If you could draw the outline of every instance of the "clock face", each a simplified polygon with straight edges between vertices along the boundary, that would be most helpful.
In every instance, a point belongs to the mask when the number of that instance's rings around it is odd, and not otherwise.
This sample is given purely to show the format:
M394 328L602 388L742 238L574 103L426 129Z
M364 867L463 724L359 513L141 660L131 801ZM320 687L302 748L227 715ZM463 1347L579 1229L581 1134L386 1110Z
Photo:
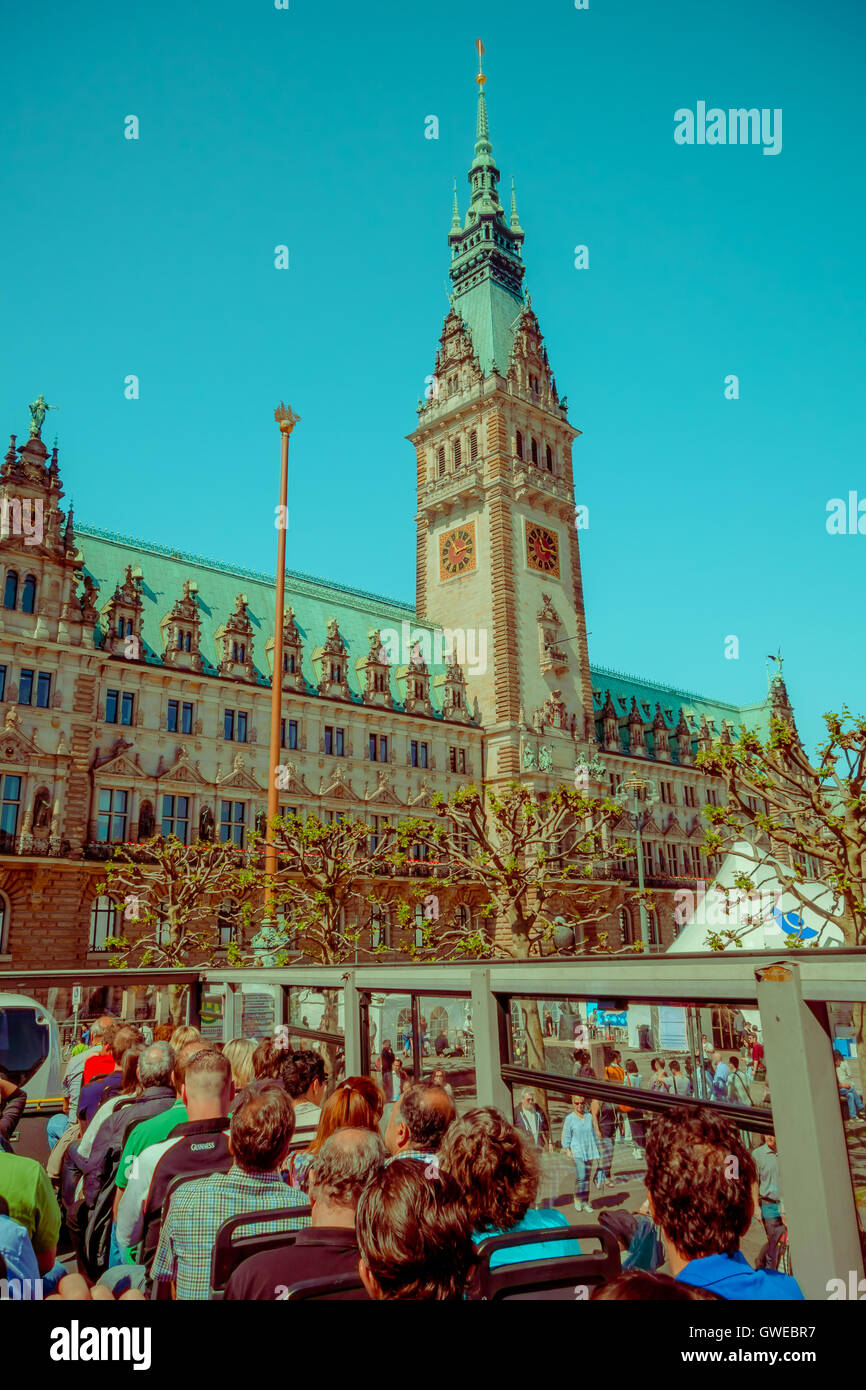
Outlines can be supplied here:
M558 537L556 533L537 524L526 522L526 555L529 568L558 578L560 574Z
M463 574L476 568L475 523L471 522L444 533L440 538L439 545L440 567L440 578L449 578Z

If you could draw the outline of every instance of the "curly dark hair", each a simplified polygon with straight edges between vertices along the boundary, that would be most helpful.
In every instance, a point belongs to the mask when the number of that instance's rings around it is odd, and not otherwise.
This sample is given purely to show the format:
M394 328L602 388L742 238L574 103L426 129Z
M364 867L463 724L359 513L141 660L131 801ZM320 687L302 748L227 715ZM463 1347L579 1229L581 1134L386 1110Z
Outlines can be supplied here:
M518 1129L491 1106L470 1110L452 1124L444 1139L439 1156L441 1166L454 1181L461 1194L475 1231L495 1230L506 1232L520 1222L535 1199L540 1176L538 1156Z
M735 1254L753 1216L752 1186L756 1180L756 1166L735 1124L705 1108L687 1115L655 1117L648 1130L646 1149L646 1183L656 1220L669 1240L683 1254L694 1260L714 1254Z
M436 1301L460 1300L475 1266L471 1224L459 1193L448 1177L441 1172L428 1176L424 1165L415 1159L390 1160L369 1182L360 1195L356 1215L356 1234L361 1257L380 1289L382 1297L389 1300Z

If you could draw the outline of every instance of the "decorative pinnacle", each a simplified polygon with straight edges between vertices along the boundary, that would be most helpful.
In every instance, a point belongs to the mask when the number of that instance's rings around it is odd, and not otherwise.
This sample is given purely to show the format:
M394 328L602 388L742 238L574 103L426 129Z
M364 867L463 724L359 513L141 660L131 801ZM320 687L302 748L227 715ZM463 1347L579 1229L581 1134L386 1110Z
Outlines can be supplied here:
M476 40L476 48L478 55L479 70L475 80L483 92L483 87L487 79L483 73L482 66L482 60L485 49L482 41L480 38Z
M275 419L278 422L281 433L290 435L296 424L300 422L300 417L294 414L290 406L286 406L282 401L274 413Z
M455 176L454 181L453 194L452 231L461 231L461 226L458 201L457 180Z

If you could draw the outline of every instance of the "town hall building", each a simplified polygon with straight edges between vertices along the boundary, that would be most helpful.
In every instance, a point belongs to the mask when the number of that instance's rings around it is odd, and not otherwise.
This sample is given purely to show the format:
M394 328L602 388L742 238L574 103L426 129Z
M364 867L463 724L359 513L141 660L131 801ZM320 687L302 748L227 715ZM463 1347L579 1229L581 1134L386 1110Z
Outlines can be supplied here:
M698 750L742 724L765 729L772 709L793 718L781 674L764 702L745 709L590 664L571 451L580 432L569 420L525 281L524 236L513 197L507 214L501 200L481 78L466 212L455 191L449 246L452 297L412 440L417 466L417 556L415 605L288 571L283 627L280 807L324 821L348 814L376 829L422 812L432 796L474 783L501 788L519 778L544 793L588 770L591 791L618 791L635 772L653 785L640 825L645 883L656 893L650 940L661 949L674 936L673 892L712 872L702 853L703 806L721 794L694 766ZM46 406L32 405L29 438L11 438L0 478L0 970L90 967L107 961L105 939L118 931L118 905L98 890L114 845L172 833L188 843L200 836L246 847L251 830L265 826L275 609L274 577L78 523L64 507L59 451L41 440ZM604 877L613 942L639 940L633 895L635 856ZM363 946L402 945L396 923L371 907L361 924ZM238 929L229 903L218 919L224 946ZM476 920L480 899L472 892L458 905L468 925ZM616 833L634 840L634 821L625 813Z

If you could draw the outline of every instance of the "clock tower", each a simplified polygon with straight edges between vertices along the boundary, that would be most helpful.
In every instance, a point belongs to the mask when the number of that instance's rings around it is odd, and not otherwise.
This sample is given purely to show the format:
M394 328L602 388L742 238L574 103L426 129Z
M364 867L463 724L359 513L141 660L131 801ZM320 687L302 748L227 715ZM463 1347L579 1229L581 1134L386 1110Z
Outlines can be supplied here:
M537 318L524 287L523 235L512 184L510 217L506 215L499 198L500 173L493 158L484 90L485 77L479 72L476 143L469 175L469 207L461 222L456 184L449 241L452 290L432 376L412 436L417 458L417 609L419 617L440 626L463 666L470 700L477 699L486 735L486 780L494 782L522 775L571 781L575 762L595 739L570 448L579 433L568 421L565 397L559 396Z

